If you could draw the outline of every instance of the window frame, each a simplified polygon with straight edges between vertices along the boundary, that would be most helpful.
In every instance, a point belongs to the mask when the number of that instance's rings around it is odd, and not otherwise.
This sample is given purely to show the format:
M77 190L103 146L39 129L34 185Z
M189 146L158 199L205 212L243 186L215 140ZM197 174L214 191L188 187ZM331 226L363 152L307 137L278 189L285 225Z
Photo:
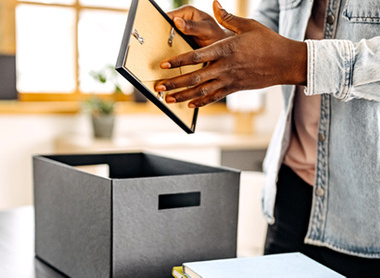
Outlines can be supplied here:
M75 0L73 4L44 3L42 2L17 0L8 0L14 10L10 17L13 17L12 21L11 29L13 29L13 37L14 43L10 47L14 49L12 53L16 53L15 31L15 25L16 19L15 12L18 5L35 5L43 7L53 7L72 8L75 13L75 34L73 42L75 45L75 50L74 54L75 66L74 70L75 76L75 91L68 93L61 93L49 92L51 93L21 92L18 93L18 100L25 102L48 102L67 101L74 102L81 101L88 98L90 94L79 91L79 47L78 43L79 37L79 18L82 10L95 10L127 13L129 9L114 8L110 7L81 5L79 0ZM237 15L242 16L246 16L246 10L248 6L248 0L236 0L237 10ZM129 94L116 95L117 101L129 101L133 100L133 96ZM104 93L98 93L96 94L99 98L108 99L115 99L114 94ZM11 52L8 47L8 52Z

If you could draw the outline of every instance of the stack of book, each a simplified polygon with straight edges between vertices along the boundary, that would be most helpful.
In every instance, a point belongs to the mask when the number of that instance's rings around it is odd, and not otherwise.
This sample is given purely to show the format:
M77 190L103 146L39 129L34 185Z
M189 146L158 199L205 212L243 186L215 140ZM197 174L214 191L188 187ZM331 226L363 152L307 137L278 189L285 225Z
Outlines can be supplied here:
M174 267L172 273L173 277L178 278L249 278L253 277L258 278L322 278L342 278L343 276L300 253L289 253L285 254L281 254L247 258L239 258L185 263L179 267Z

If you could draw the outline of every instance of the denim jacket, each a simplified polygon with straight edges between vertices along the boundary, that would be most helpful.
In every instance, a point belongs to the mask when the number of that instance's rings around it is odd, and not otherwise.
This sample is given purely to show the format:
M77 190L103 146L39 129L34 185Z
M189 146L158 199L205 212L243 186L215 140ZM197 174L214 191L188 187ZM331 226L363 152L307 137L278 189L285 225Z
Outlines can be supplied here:
M316 171L316 180L313 190L312 210L305 243L327 247L343 253L369 258L380 258L380 0L329 0L325 22L325 40L319 41L308 40L308 70L306 95L321 94L321 103ZM263 198L263 210L268 223L274 223L273 213L275 200L277 175L290 141L292 108L295 91L295 86L283 86L284 108L272 138L264 163L264 169L267 175ZM314 0L262 0L254 18L284 36L299 41L303 41Z

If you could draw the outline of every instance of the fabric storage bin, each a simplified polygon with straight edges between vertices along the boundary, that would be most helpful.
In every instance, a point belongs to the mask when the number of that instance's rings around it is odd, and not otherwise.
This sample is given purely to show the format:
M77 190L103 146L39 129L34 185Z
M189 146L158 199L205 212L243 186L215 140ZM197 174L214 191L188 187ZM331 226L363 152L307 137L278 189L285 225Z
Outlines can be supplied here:
M36 256L60 271L72 277L170 277L172 267L179 265L186 261L194 261L236 257L236 249L238 205L240 172L227 168L206 166L172 159L145 153L134 153L116 154L107 154L33 156L35 220L35 238ZM108 176L99 175L86 171L85 167L108 168Z

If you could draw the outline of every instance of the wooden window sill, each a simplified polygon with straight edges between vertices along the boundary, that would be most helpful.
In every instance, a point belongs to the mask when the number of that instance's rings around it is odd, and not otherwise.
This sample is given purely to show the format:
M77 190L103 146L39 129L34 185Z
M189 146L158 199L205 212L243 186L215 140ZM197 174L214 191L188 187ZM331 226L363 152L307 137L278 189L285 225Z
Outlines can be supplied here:
M36 102L10 101L2 100L0 103L0 115L9 114L76 114L82 111L81 103L76 101L48 102ZM145 103L125 102L118 102L116 108L116 114L158 114L162 112L150 102ZM223 114L228 113L228 109L224 103L217 103L201 108L201 114Z

